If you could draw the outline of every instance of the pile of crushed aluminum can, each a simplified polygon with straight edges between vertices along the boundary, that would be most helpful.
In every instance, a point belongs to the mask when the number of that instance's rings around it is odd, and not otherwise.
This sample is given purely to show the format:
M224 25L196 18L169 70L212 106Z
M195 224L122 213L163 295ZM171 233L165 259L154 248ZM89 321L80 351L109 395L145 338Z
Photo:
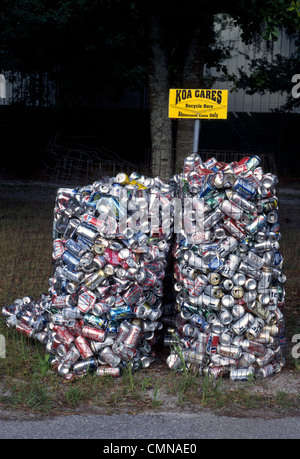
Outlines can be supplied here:
M58 189L55 204L53 230L53 275L49 280L49 290L36 301L29 297L15 300L14 304L3 308L2 312L9 327L15 327L20 333L44 343L51 358L52 367L61 375L68 379L79 377L91 371L100 376L107 375L118 377L130 361L132 369L147 368L155 358L154 345L162 327L161 317L162 313L163 281L170 246L171 228L165 233L147 223L156 198L169 202L174 194L172 187L159 178L138 177L134 172L130 177L120 172L116 177L103 179L88 186L75 189L63 188ZM120 232L121 219L124 224ZM147 214L142 212L147 206Z
M165 345L171 348L167 361L169 368L180 371L185 367L196 366L201 375L210 375L216 379L221 376L228 376L232 380L245 380L251 378L263 378L279 373L284 363L284 307L285 291L283 285L286 279L282 271L283 258L279 250L280 230L276 192L277 178L274 174L263 172L258 156L246 157L240 161L228 164L212 158L203 163L197 153L185 158L183 173L176 177L181 198L192 196L203 198L204 212L202 226L203 234L201 243L193 243L182 233L176 235L176 242L173 250L175 263L174 270L174 288L176 293L175 316L168 318L169 327L165 334Z
M258 156L246 157L240 161L228 164L212 158L203 163L199 155L193 154L185 159L183 173L174 176L167 183L158 177L153 179L133 173L129 177L122 173L76 189L58 188L55 204L53 228L53 274L49 281L49 290L36 301L27 296L2 309L8 326L43 343L51 357L52 367L68 380L95 371L99 376L106 375L119 376L130 362L132 369L148 368L155 359L155 345L161 338L168 349L167 365L171 369L181 371L185 366L199 369L201 375L208 374L215 378L228 374L231 380L244 380L250 377L263 378L280 372L284 362L284 287L285 277L282 271L283 259L279 250L280 230L276 192L277 179L274 174L263 172ZM188 223L177 231L174 222L179 213L174 203L183 202L186 197L202 204L202 230L200 239L186 232L193 219L193 212L182 218ZM163 283L171 266L173 292L164 292ZM163 299L169 295L172 303L164 304ZM157 199L164 209L169 210L165 214L157 204ZM153 215L158 220L153 225Z

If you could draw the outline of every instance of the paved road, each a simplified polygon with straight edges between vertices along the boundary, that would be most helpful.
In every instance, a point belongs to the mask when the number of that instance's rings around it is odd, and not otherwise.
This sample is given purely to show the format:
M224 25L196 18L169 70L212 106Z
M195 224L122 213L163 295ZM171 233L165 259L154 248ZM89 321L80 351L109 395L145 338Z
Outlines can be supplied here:
M220 416L210 413L188 414L160 413L158 414L123 415L79 415L63 416L51 418L47 417L37 420L28 419L18 420L5 420L2 415L0 422L0 438L5 439L117 439L132 441L142 439L191 439L300 439L300 417L289 417L278 419L246 418L237 418Z

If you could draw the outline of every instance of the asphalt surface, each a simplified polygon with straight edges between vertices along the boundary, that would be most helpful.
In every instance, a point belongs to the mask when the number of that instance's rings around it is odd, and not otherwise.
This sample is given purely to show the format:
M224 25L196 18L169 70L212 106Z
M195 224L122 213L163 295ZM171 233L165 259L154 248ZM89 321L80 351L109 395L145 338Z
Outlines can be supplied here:
M146 449L150 439L174 440L213 439L300 439L300 417L288 417L272 419L254 418L239 418L220 416L206 412L197 414L177 413L169 413L129 415L80 415L60 416L51 418L47 417L36 419L6 419L1 416L0 427L0 439L106 439L115 440L117 445L124 444L139 445L138 440L147 440Z

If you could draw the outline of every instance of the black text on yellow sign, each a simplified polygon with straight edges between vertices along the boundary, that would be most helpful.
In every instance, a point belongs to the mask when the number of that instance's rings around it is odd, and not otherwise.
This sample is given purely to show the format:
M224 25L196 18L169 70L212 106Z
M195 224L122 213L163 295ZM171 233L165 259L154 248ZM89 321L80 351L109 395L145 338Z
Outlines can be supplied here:
M228 90L210 89L170 89L169 94L169 118L179 118L202 119L227 119L228 95Z

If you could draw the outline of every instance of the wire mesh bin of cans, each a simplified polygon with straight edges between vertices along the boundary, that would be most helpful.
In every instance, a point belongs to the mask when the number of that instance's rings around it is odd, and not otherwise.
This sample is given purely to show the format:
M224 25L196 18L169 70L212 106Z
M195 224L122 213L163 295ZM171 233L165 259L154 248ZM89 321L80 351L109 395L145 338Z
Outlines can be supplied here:
M198 243L193 243L184 232L177 234L173 250L175 266L174 270L175 312L167 318L168 324L164 339L170 351L166 361L170 369L181 371L184 367L197 366L201 375L209 374L213 377L228 376L232 380L246 380L250 378L263 378L279 373L284 365L285 328L284 319L285 292L284 285L286 277L282 271L283 261L279 245L280 237L279 206L276 194L277 176L263 171L258 156L245 157L238 162L218 162L213 156L203 163L199 155L194 154L186 158L183 171L176 178L181 197L194 196L202 200L204 207L202 226L202 240Z
M171 228L164 232L161 226L149 225L149 215L157 210L158 224L160 220L159 209L155 204L157 196L165 203L170 201L174 192L172 186L158 178L149 178L133 173L129 177L123 172L114 177L106 178L80 188L58 188L55 202L53 228L53 273L49 280L49 290L36 301L28 296L16 300L2 309L8 326L13 327L20 333L44 343L51 358L52 367L62 376L69 379L95 371L99 376L106 375L119 376L130 362L132 370L149 367L155 359L154 345L160 334L162 309L163 281L170 246Z

